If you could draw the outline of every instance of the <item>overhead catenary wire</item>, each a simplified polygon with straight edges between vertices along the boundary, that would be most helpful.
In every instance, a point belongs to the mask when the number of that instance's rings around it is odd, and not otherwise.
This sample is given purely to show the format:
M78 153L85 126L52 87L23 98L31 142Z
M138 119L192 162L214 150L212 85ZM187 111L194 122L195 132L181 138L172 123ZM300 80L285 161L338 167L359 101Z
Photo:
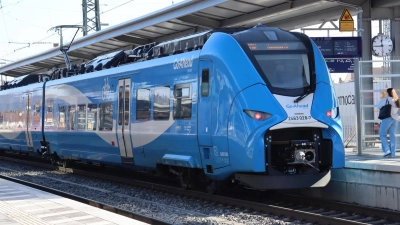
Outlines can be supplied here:
M102 11L101 14L104 14L116 9L129 3L135 1L133 0L129 0L129 1L122 3L112 8L105 11ZM41 39L35 42L45 41L43 40L45 40L58 34L56 33L54 33ZM0 56L1 57L9 56L15 53L15 51L8 53L4 55ZM76 23L75 24L75 25L79 25L83 23L81 20L80 22ZM25 0L21 0L14 4L17 4ZM20 21L25 22L29 24L28 22L20 20ZM45 29L46 28L40 27L41 29ZM8 41L10 40L8 36L7 35ZM60 10L62 11L68 11L66 10ZM1 0L0 1L0 7L1 5ZM53 9L55 10L59 10L60 9ZM45 9L49 9L48 7ZM11 6L11 3L10 5L7 6ZM38 27L40 26L35 25ZM72 35L68 35L71 36L72 38ZM12 5L14 5L13 3ZM32 25L31 23L30 25Z
M110 11L120 7L130 2L134 1L135 0L132 0L128 1L117 6L106 11L101 12L101 14L103 14Z
M1 0L0 3L0 9L2 13L3 17L4 26L6 31L7 40L9 41L10 39L8 33L7 26L4 16L3 6L1 4Z

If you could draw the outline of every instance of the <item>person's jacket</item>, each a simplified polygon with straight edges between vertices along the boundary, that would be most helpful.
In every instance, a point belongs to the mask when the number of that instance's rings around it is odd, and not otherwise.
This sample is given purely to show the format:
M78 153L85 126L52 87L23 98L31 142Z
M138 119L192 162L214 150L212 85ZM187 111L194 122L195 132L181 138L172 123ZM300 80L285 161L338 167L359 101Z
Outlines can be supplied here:
M386 100L388 100L388 102L392 105L391 110L391 117L396 120L399 121L399 117L398 112L399 108L396 105L392 97L388 96L380 100L377 106L378 109L381 109L385 104L386 106Z

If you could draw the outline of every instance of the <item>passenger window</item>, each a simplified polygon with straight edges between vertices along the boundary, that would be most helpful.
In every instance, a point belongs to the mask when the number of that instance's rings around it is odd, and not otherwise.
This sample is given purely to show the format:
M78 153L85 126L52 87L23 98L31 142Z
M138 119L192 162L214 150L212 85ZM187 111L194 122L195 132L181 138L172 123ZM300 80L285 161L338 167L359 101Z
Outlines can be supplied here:
M46 115L45 122L48 123L53 123L54 119L53 109L54 107L54 100L47 100L46 107Z
M72 106L68 106L68 115L67 130L75 130L75 122L76 114L75 116L76 110L76 106L74 105L70 105Z
M112 131L113 125L113 103L111 102L107 102L105 103L101 103L100 106L100 123L99 130L102 131Z
M130 105L130 90L129 85L126 85L125 88L125 98L124 96L125 102L125 108L124 121L125 121L124 123L125 125L129 125L129 115L130 109L129 111Z
M1 127L0 128L2 128L3 118L3 114L4 113L0 112L0 125Z
M170 116L170 89L169 85L164 87L155 87L154 92L154 107L153 116L154 120L168 120Z
M17 112L18 124L18 128L23 128L24 124L24 114L22 110L18 111Z
M95 131L97 128L97 104L88 104L87 121L87 129L91 131Z
M8 125L9 121L8 116L9 115L8 111L5 111L4 114L3 123L4 123L3 127L4 129L8 129Z
M40 101L36 101L34 104L33 118L33 122L38 123L40 123Z
M207 97L209 94L209 69L207 68L208 69L203 69L202 72L201 90L201 96L203 97Z
M77 129L80 130L85 130L86 128L86 105L78 105L78 121L77 125L78 125Z
M181 84L175 85L174 90L174 110L173 115L174 113L174 119L189 119L191 118L192 108L192 102L190 92L190 83L186 83L188 84Z
M122 120L124 111L123 106L123 96L124 88L125 87L121 86L119 88L119 101L118 108L119 106L118 113L118 125L122 125Z
M139 89L137 90L136 107L136 119L139 120L149 120L150 118L150 89Z
M66 116L66 107L64 106L60 106L59 109L59 118L58 129L61 130L65 130Z
M11 110L9 113L9 127L10 129L14 129L16 126L17 119L16 118L16 112L15 110Z

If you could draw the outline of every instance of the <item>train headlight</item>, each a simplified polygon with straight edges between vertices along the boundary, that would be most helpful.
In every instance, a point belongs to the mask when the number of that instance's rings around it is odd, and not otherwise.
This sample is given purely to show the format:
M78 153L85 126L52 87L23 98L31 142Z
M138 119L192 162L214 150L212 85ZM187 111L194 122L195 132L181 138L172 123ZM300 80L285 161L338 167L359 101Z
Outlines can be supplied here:
M271 117L273 115L265 112L264 112L249 110L244 110L245 113L250 117L256 120L262 121L267 119Z
M339 109L340 108L336 107L332 109L327 111L326 114L327 116L332 118L335 119L339 114Z

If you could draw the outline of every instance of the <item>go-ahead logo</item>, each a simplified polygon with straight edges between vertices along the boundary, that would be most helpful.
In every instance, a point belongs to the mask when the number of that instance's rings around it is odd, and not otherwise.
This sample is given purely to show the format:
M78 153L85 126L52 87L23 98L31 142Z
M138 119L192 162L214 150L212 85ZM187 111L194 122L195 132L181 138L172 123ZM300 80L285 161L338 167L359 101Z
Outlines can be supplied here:
M308 108L308 104L288 104L287 103L286 108Z
M192 67L194 58L193 56L190 58L185 58L175 59L173 65L174 70L186 68L188 68Z

